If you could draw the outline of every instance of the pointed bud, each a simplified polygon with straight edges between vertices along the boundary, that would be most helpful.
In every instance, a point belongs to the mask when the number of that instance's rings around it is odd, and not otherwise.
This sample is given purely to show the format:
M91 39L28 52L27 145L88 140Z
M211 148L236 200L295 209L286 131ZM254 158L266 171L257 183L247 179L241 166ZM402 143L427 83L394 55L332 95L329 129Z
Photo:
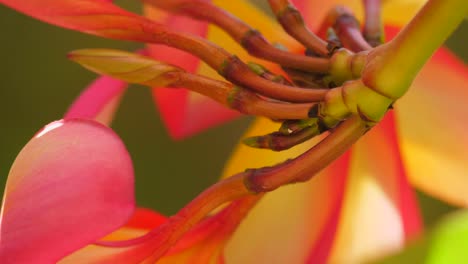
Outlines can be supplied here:
M318 118L308 118L310 119L294 120L288 120L282 123L281 127L279 128L279 132L284 135L287 135L295 133L301 131L301 130L306 128L317 127L318 130Z
M275 132L261 136L256 136L243 139L243 143L251 147L256 148L260 148L269 149L275 151L280 151L288 149L306 141L321 133L317 126L312 126L303 129L295 133L285 135L280 132Z
M141 55L124 51L107 49L83 49L70 52L67 57L78 63L84 67L94 72L101 74L110 76L131 83L136 83L151 86L167 86L177 81L177 74L168 74L171 73L183 72L183 70L175 66L160 62Z
M253 148L260 148L260 141L261 137L257 136L253 137L244 138L242 141L243 143L244 144Z

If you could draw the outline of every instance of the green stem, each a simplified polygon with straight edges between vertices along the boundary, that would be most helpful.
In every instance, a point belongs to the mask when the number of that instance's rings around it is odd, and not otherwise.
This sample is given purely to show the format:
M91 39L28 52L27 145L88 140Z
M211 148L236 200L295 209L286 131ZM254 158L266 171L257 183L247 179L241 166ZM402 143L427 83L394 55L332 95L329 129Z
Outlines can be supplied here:
M426 62L456 28L466 15L468 11L468 5L466 0L429 0L425 5L401 32L390 42L375 49L370 55L368 63L363 72L363 80L365 84L380 93L395 100L405 94L417 74Z

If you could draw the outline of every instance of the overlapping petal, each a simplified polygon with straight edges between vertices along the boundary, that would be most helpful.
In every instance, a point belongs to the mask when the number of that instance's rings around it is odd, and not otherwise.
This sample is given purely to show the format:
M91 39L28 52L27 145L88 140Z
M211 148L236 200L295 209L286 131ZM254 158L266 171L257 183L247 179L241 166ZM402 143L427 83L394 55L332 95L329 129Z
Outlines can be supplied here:
M2 208L0 228L0 258L3 263L48 263L55 262L64 256L96 240L124 224L131 215L134 208L134 183L132 163L123 143L110 129L96 122L78 119L72 119L53 122L38 132L22 150L11 168L6 187Z

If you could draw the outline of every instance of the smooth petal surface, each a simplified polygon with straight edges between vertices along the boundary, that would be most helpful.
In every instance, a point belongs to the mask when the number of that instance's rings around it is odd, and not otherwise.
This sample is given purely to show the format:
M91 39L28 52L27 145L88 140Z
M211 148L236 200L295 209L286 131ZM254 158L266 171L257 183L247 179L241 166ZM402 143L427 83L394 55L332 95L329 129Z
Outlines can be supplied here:
M134 181L132 163L123 143L112 130L94 121L75 119L53 122L38 132L35 136L21 151L10 170L3 201L0 227L1 231L0 258L3 263L54 263L64 256L96 240L124 224L131 215L134 208Z
M125 82L105 76L101 76L91 83L79 96L73 103L65 114L64 119L76 118L91 119L109 126L112 121L121 99L127 87Z
M401 146L405 164L412 184L426 192L446 201L461 206L468 206L468 153L467 149L468 143L468 121L467 123L468 109L466 101L468 97L468 67L445 49L440 49L423 69L417 77L408 93L396 104L398 126Z
M326 260L332 244L342 200L346 178L346 174L349 155L345 155L310 181L305 183L286 186L265 195L259 203L242 223L227 246L226 263L305 263L309 259L316 259L320 264ZM253 168L275 164L298 155L310 148L315 140L282 152L254 149L240 144L235 151L224 172L225 177L249 168ZM278 128L280 124L263 119L258 119L244 136L247 137L266 133Z
M338 233L334 246L332 255L330 263L362 263L374 258L399 249L403 247L407 239L413 237L421 231L421 222L414 195L409 185L401 162L394 122L392 113L388 113L384 120L370 131L353 146L352 151L351 167L345 193L345 200L342 213L340 217Z

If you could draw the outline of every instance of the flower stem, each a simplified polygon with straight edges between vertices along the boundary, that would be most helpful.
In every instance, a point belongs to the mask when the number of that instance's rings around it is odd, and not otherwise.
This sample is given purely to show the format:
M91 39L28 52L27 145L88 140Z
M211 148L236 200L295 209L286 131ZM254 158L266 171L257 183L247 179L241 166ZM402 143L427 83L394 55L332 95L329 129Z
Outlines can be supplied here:
M202 76L185 72L171 72L170 75L177 75L177 82L171 84L172 87L183 87L193 91L207 96L220 103L238 111L244 114L250 115L263 116L272 119L303 119L308 117L308 113L314 104L312 103L301 103L291 104L268 100L260 97L250 90L239 87L226 82L219 81Z
M315 58L292 53L278 49L272 45L257 31L245 23L226 11L216 6L209 2L197 0L161 1L153 0L145 0L146 3L168 11L174 13L186 16L213 24L224 30L227 33L238 43L242 45L251 55L280 64L284 66L311 72L326 73L329 67L329 61L325 58Z
M290 1L286 0L268 0L269 4L274 14L276 15L277 19L287 33L293 37L305 46L321 56L328 56L330 52L327 46L327 43L320 38L308 29L299 11L294 7Z
M353 116L342 123L324 139L316 145L301 155L296 158L271 167L249 170L250 172L245 180L246 185L251 192L259 193L272 191L284 185L292 183L309 181L308 180L321 170L327 166L341 155L348 149L369 129L365 123L357 116Z
M215 233L211 234L206 240L213 239L217 245L218 250L222 250L228 240L232 235L244 218L263 196L263 194L257 195L250 195L232 202L221 211L214 215L205 219L204 221L200 223L192 230L197 229L206 229L209 225L211 230L215 229ZM205 256L206 260L199 263L208 263L218 252L207 252L206 246L198 252L197 261L201 261L201 256ZM155 263L165 254L161 251L157 250L144 260L148 263ZM178 251L183 249L178 249L177 245L170 250ZM209 241L204 242L209 244Z
M391 41L384 45L378 47L369 54L369 62L363 72L363 80L366 85L387 96L387 97L396 99L405 94L417 74L426 62L463 20L468 11L468 5L466 0L430 0L425 5L401 32Z
M303 103L312 102L317 102L323 99L329 90L325 88L319 89L311 89L300 87L295 87L273 82L265 79L257 75L241 61L236 57L234 56L226 60L222 68L219 72L225 79L241 86L247 87L261 95L271 98L287 102Z
M361 32L358 20L355 17L351 10L342 6L338 6L333 9L329 12L329 17L331 17L331 21L334 21L333 28L344 47L349 49L354 52L359 52L373 48L367 42L364 38Z
M371 45L375 47L381 44L383 39L383 35L382 31L383 27L381 17L381 0L363 0L363 3L365 11L364 32L364 36L369 43Z

